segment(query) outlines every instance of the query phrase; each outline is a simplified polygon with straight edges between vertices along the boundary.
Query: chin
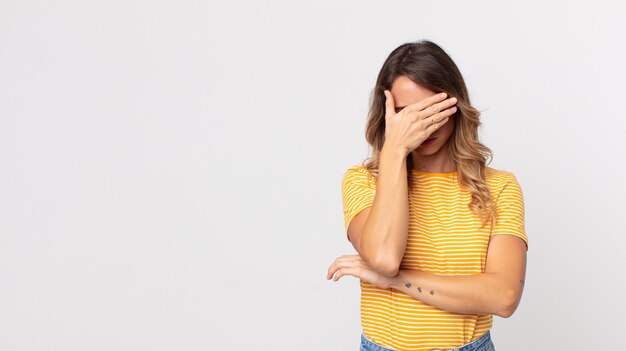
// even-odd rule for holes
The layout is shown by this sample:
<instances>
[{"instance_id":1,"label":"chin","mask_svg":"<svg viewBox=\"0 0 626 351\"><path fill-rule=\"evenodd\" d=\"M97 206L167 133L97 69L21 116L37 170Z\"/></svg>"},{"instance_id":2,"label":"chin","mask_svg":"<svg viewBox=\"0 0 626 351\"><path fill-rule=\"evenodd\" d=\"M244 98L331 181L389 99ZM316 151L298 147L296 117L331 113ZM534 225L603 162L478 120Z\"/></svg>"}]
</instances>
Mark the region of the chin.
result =
<instances>
[{"instance_id":1,"label":"chin","mask_svg":"<svg viewBox=\"0 0 626 351\"><path fill-rule=\"evenodd\" d=\"M416 152L420 155L424 156L428 156L436 154L439 150L416 150Z\"/></svg>"},{"instance_id":2,"label":"chin","mask_svg":"<svg viewBox=\"0 0 626 351\"><path fill-rule=\"evenodd\" d=\"M414 151L421 155L425 155L423 156L435 154L441 150L442 146L437 143L435 143L430 145L422 147L419 147L416 149Z\"/></svg>"}]
</instances>

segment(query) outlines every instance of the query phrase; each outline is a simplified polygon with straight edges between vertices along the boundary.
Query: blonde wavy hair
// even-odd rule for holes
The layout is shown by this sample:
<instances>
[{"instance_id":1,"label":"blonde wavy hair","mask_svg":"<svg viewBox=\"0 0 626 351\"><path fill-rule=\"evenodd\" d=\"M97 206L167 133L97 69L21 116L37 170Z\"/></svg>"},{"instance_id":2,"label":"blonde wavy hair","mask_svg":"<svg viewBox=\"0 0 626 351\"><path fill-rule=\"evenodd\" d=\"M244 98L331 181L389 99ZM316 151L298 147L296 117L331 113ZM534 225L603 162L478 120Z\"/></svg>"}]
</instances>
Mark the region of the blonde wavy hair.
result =
<instances>
[{"instance_id":1,"label":"blonde wavy hair","mask_svg":"<svg viewBox=\"0 0 626 351\"><path fill-rule=\"evenodd\" d=\"M385 101L384 90L391 90L392 83L398 76L406 76L416 83L436 93L446 92L449 97L457 97L457 110L451 118L455 118L455 126L452 134L447 143L449 154L457 172L459 185L471 193L471 200L468 206L482 221L482 227L489 223L494 227L497 216L495 205L486 180L486 168L493 158L491 150L480 142L478 136L478 128L481 124L480 117L481 112L472 106L464 80L458 68L451 58L440 46L428 40L402 44L392 51L384 63L379 73L374 90L372 91L365 133L366 139L371 148L371 153L362 163L375 178L378 174L380 153L385 140ZM407 157L407 181L410 185L412 174L410 170L415 167L410 153Z\"/></svg>"}]
</instances>

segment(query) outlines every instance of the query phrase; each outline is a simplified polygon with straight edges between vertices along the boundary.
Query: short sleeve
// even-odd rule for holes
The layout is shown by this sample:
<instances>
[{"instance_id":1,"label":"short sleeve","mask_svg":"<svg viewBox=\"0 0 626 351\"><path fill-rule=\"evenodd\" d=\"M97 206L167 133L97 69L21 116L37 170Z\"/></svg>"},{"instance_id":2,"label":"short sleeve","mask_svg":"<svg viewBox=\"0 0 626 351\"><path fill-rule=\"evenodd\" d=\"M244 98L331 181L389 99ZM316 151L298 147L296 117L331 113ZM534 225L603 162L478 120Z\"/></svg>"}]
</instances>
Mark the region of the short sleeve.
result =
<instances>
[{"instance_id":1,"label":"short sleeve","mask_svg":"<svg viewBox=\"0 0 626 351\"><path fill-rule=\"evenodd\" d=\"M367 208L372 206L374 199L376 188L375 179L364 166L352 166L344 173L342 183L342 192L344 223L344 230L346 234L350 223L358 213Z\"/></svg>"},{"instance_id":2,"label":"short sleeve","mask_svg":"<svg viewBox=\"0 0 626 351\"><path fill-rule=\"evenodd\" d=\"M523 192L514 173L508 172L505 183L496 200L496 207L498 216L495 227L493 229L491 235L506 234L517 236L524 240L528 252L528 239L525 231L524 216L524 207Z\"/></svg>"}]
</instances>

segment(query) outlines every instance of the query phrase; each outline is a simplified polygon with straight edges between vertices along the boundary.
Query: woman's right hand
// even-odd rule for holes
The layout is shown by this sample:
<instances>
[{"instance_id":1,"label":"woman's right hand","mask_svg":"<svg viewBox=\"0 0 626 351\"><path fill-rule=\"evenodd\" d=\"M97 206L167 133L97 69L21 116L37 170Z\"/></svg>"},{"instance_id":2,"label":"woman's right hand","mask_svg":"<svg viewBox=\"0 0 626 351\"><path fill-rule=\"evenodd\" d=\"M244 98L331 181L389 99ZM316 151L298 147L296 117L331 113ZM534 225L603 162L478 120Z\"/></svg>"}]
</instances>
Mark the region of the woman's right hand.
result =
<instances>
[{"instance_id":1,"label":"woman's right hand","mask_svg":"<svg viewBox=\"0 0 626 351\"><path fill-rule=\"evenodd\" d=\"M445 99L446 93L436 94L412 104L406 106L396 114L395 109L395 104L391 91L383 90L386 97L385 105L386 111L385 115L386 123L384 144L401 148L407 155L421 145L423 141L429 138L431 134L448 121L450 115L454 114L457 110L456 105L456 98Z\"/></svg>"}]
</instances>

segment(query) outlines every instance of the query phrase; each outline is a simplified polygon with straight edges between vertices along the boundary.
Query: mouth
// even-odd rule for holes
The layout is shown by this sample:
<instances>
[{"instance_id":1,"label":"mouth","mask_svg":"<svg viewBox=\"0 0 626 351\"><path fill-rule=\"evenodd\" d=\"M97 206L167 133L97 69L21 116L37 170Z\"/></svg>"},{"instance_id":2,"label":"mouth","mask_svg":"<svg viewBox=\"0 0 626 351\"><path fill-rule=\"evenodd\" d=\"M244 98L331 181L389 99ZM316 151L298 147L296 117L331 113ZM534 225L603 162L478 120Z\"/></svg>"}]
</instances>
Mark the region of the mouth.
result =
<instances>
[{"instance_id":1,"label":"mouth","mask_svg":"<svg viewBox=\"0 0 626 351\"><path fill-rule=\"evenodd\" d=\"M432 143L436 138L437 137L431 137L433 138L429 138L422 142L422 144L420 146L428 145Z\"/></svg>"}]
</instances>

